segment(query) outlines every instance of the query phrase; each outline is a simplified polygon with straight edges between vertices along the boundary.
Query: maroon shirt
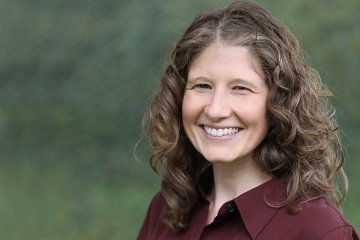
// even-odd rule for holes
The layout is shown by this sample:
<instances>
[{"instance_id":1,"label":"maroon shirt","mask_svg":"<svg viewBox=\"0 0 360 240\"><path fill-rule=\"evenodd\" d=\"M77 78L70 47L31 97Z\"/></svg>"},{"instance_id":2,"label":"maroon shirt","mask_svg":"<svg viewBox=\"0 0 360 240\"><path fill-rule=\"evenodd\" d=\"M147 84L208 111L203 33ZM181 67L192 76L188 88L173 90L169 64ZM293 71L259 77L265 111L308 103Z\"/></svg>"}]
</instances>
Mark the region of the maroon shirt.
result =
<instances>
[{"instance_id":1,"label":"maroon shirt","mask_svg":"<svg viewBox=\"0 0 360 240\"><path fill-rule=\"evenodd\" d=\"M253 239L262 240L282 240L286 239L295 240L310 240L314 239L331 240L359 240L352 226L348 224L339 211L323 198L306 202L302 204L300 213L296 214L291 214L284 208L277 208L269 206L266 202L274 203L279 202L284 199L286 188L286 184L279 181L280 180L273 179L251 190L224 204L220 209L217 216L211 224L206 224L208 214L209 202L204 199L200 200L196 207L188 228L177 233L173 233L161 220L161 213L165 206L165 200L159 192L152 201L137 239L140 240L187 239L192 240L202 239L211 240L223 240L234 239L249 240Z\"/></svg>"}]
</instances>

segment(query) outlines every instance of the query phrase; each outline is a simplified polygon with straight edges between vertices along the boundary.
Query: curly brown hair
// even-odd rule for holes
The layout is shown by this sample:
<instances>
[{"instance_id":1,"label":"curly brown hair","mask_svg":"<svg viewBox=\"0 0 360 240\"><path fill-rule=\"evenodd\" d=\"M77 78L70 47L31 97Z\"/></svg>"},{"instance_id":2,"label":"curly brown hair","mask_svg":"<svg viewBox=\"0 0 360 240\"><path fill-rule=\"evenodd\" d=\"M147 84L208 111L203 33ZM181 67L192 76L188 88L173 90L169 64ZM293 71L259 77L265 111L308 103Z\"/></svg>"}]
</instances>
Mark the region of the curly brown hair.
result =
<instances>
[{"instance_id":1,"label":"curly brown hair","mask_svg":"<svg viewBox=\"0 0 360 240\"><path fill-rule=\"evenodd\" d=\"M323 84L317 72L306 63L297 40L287 28L261 7L248 1L237 1L223 9L202 14L193 21L173 50L161 80L159 88L152 100L145 119L146 124L145 129L149 140L151 155L151 166L162 178L161 192L168 206L163 213L163 220L172 230L177 231L187 227L193 209L199 198L201 192L208 192L213 187L213 176L211 164L195 150L186 135L182 123L182 103L189 68L194 59L212 43L219 40L230 45L246 47L258 61L263 71L269 91L267 102L267 112L270 128L266 137L256 150L256 159L263 168L275 177L287 179L287 200L277 205L292 209L298 202L325 196L339 205L343 199L347 190L347 179L343 169L343 154L337 125L333 117L333 111L328 99L332 94ZM338 172L343 182L344 191L340 191L336 178Z\"/></svg>"}]
</instances>

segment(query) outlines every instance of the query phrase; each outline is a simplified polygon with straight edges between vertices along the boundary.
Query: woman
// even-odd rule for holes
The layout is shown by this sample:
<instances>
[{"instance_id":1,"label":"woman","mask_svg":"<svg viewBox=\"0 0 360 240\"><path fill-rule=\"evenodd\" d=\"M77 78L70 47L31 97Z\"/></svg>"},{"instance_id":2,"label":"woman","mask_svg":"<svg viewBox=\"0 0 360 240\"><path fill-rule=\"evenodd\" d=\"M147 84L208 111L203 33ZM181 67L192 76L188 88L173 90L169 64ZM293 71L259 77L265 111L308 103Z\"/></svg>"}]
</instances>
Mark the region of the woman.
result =
<instances>
[{"instance_id":1,"label":"woman","mask_svg":"<svg viewBox=\"0 0 360 240\"><path fill-rule=\"evenodd\" d=\"M274 19L266 10L251 2L236 1L225 9L200 15L188 28L173 51L160 83L160 87L149 108L147 135L151 146L151 166L162 178L161 191L153 199L137 239L261 239L265 240L280 239L358 239L353 227L347 223L337 208L345 196L336 185L334 177L338 172L343 181L346 193L347 181L342 166L343 162L341 146L336 125L329 110L327 99L331 94L322 83L316 71L306 64L297 41L287 28Z\"/></svg>"}]
</instances>

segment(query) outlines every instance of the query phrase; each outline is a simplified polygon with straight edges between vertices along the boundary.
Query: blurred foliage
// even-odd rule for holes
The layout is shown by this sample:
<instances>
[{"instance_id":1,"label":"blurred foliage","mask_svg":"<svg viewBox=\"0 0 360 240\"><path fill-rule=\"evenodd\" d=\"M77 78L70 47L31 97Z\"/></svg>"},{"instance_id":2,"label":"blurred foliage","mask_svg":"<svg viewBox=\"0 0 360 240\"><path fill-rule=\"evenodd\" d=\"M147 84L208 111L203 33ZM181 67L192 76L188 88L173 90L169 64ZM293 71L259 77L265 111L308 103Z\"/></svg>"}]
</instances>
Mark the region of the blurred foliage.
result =
<instances>
[{"instance_id":1,"label":"blurred foliage","mask_svg":"<svg viewBox=\"0 0 360 240\"><path fill-rule=\"evenodd\" d=\"M161 0L80 0L76 1L64 0L0 0L0 192L0 235L2 239L134 239L142 221L150 199L158 187L159 181L149 168L146 159L146 148L143 140L139 148L142 164L134 160L133 148L140 135L141 118L172 46L195 16L201 11L223 6L230 1L212 0L189 1ZM344 205L345 213L350 222L360 229L360 192L359 183L360 127L359 95L360 39L360 4L358 0L278 1L265 0L257 2L262 4L289 27L300 39L309 60L334 92L334 103L337 109L337 117L342 127L347 155L346 161L351 187L348 199Z\"/></svg>"}]
</instances>

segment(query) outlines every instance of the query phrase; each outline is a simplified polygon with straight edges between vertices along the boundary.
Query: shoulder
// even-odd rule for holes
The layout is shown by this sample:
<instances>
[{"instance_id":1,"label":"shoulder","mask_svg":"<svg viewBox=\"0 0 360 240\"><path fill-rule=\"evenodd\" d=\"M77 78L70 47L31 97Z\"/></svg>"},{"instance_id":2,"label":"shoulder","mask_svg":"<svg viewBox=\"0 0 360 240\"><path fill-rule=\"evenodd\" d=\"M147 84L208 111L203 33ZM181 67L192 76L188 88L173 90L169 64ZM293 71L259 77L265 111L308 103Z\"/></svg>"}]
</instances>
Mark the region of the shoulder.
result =
<instances>
[{"instance_id":1,"label":"shoulder","mask_svg":"<svg viewBox=\"0 0 360 240\"><path fill-rule=\"evenodd\" d=\"M330 203L324 198L320 198L318 199L312 200L302 204L301 206L301 210L298 217L301 222L304 226L303 231L310 236L317 236L316 240L317 239L358 239L353 228L346 220L340 211L334 205Z\"/></svg>"},{"instance_id":2,"label":"shoulder","mask_svg":"<svg viewBox=\"0 0 360 240\"><path fill-rule=\"evenodd\" d=\"M158 207L163 208L165 205L165 200L161 193L162 192L157 192L159 193L156 193L152 199L150 204L150 208L160 208Z\"/></svg>"},{"instance_id":3,"label":"shoulder","mask_svg":"<svg viewBox=\"0 0 360 240\"><path fill-rule=\"evenodd\" d=\"M162 220L162 212L165 206L165 200L160 192L158 192L152 199L145 218L143 222L142 226L138 234L138 238L136 239L154 239L157 231L162 228L164 224Z\"/></svg>"},{"instance_id":4,"label":"shoulder","mask_svg":"<svg viewBox=\"0 0 360 240\"><path fill-rule=\"evenodd\" d=\"M300 218L308 218L320 220L326 220L327 224L331 223L336 225L341 224L346 222L343 216L340 212L334 205L324 198L319 198L313 200L307 201L301 204L300 205L300 210L298 214Z\"/></svg>"},{"instance_id":5,"label":"shoulder","mask_svg":"<svg viewBox=\"0 0 360 240\"><path fill-rule=\"evenodd\" d=\"M289 213L285 208L281 208L270 223L267 229L270 230L275 228L279 230L278 234L283 234L291 239L320 239L353 239L352 234L354 234L352 226L347 223L340 211L325 199L323 198L313 200L300 204L300 210L298 213L294 214ZM341 238L331 237L333 236L341 236Z\"/></svg>"},{"instance_id":6,"label":"shoulder","mask_svg":"<svg viewBox=\"0 0 360 240\"><path fill-rule=\"evenodd\" d=\"M146 217L153 222L155 221L153 220L160 220L162 212L165 207L165 200L160 192L159 192L155 194L150 203Z\"/></svg>"},{"instance_id":7,"label":"shoulder","mask_svg":"<svg viewBox=\"0 0 360 240\"><path fill-rule=\"evenodd\" d=\"M300 205L300 211L297 215L298 220L305 224L309 229L318 230L323 232L323 231L335 229L341 227L348 226L348 224L344 217L336 207L323 198L312 200L304 203Z\"/></svg>"}]
</instances>

